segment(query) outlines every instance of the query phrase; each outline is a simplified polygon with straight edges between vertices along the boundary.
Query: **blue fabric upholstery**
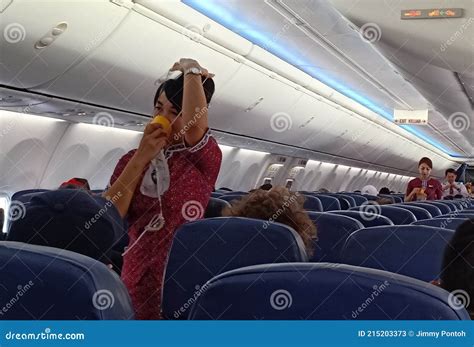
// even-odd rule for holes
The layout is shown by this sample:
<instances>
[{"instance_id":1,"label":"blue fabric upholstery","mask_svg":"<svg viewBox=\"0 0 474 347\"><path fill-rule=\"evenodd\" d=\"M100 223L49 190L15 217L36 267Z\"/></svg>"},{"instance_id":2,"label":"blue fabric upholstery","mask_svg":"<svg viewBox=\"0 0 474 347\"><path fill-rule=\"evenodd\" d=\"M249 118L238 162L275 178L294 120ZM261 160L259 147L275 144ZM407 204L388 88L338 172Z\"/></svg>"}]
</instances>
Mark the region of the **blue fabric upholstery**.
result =
<instances>
[{"instance_id":1,"label":"blue fabric upholstery","mask_svg":"<svg viewBox=\"0 0 474 347\"><path fill-rule=\"evenodd\" d=\"M360 222L355 219L350 217L323 212L308 212L308 215L315 224L317 229L317 240L314 241L314 253L310 261L315 262L340 262L341 256L341 251L348 236L353 232L364 227Z\"/></svg>"},{"instance_id":2,"label":"blue fabric upholstery","mask_svg":"<svg viewBox=\"0 0 474 347\"><path fill-rule=\"evenodd\" d=\"M323 211L340 210L341 206L339 201L336 197L320 194L314 194L314 196L318 198L321 202L323 206Z\"/></svg>"},{"instance_id":3,"label":"blue fabric upholstery","mask_svg":"<svg viewBox=\"0 0 474 347\"><path fill-rule=\"evenodd\" d=\"M413 213L415 216L417 220L433 218L431 214L427 209L417 206L415 206L411 204L398 204L394 205L391 206L393 206L402 208L407 210Z\"/></svg>"},{"instance_id":4,"label":"blue fabric upholstery","mask_svg":"<svg viewBox=\"0 0 474 347\"><path fill-rule=\"evenodd\" d=\"M365 212L358 211L354 210L347 211L330 211L331 214L335 214L347 216L355 219L362 223L364 227L368 227L388 225L394 225L390 219L382 215Z\"/></svg>"},{"instance_id":5,"label":"blue fabric upholstery","mask_svg":"<svg viewBox=\"0 0 474 347\"><path fill-rule=\"evenodd\" d=\"M98 196L93 196L84 191L65 189L41 193L34 196L29 203L22 205L18 204L17 209L20 214L12 219L7 237L7 241L16 241L39 245L65 249L86 255L95 259L106 260L115 244L120 242L126 235L124 223L112 202Z\"/></svg>"},{"instance_id":6,"label":"blue fabric upholstery","mask_svg":"<svg viewBox=\"0 0 474 347\"><path fill-rule=\"evenodd\" d=\"M445 203L442 201L423 201L423 205L424 204L430 205L438 207L441 212L441 214L446 214L451 212L452 210L451 206L450 205Z\"/></svg>"},{"instance_id":7,"label":"blue fabric upholstery","mask_svg":"<svg viewBox=\"0 0 474 347\"><path fill-rule=\"evenodd\" d=\"M222 216L222 210L226 207L230 207L230 203L224 200L217 198L212 198L212 196L209 200L205 213L204 218L209 218L218 217Z\"/></svg>"},{"instance_id":8,"label":"blue fabric upholstery","mask_svg":"<svg viewBox=\"0 0 474 347\"><path fill-rule=\"evenodd\" d=\"M436 218L461 218L470 219L474 219L474 211L473 213L467 212L469 213L465 213L462 211L458 211L460 212L452 212L448 214L442 215L435 217Z\"/></svg>"},{"instance_id":9,"label":"blue fabric upholstery","mask_svg":"<svg viewBox=\"0 0 474 347\"><path fill-rule=\"evenodd\" d=\"M26 189L28 190L23 190L15 192L12 196L11 199L11 201L16 201L16 200L20 201L25 202L30 201L27 199L24 201L24 200L20 198L24 195L36 194L44 192L49 191L48 189Z\"/></svg>"},{"instance_id":10,"label":"blue fabric upholstery","mask_svg":"<svg viewBox=\"0 0 474 347\"><path fill-rule=\"evenodd\" d=\"M440 215L443 214L438 206L421 202L410 202L402 204L405 206L415 206L420 207L426 210L430 213L432 217L435 217ZM417 219L421 219L423 218L419 218L416 215Z\"/></svg>"},{"instance_id":11,"label":"blue fabric upholstery","mask_svg":"<svg viewBox=\"0 0 474 347\"><path fill-rule=\"evenodd\" d=\"M219 199L226 201L230 203L235 200L239 200L241 199L243 195L241 194L225 194L220 196Z\"/></svg>"},{"instance_id":12,"label":"blue fabric upholstery","mask_svg":"<svg viewBox=\"0 0 474 347\"><path fill-rule=\"evenodd\" d=\"M460 225L466 221L466 219L464 218L431 218L433 219L420 220L413 223L411 224L414 225L422 225L434 227L445 228L452 230L456 230Z\"/></svg>"},{"instance_id":13,"label":"blue fabric upholstery","mask_svg":"<svg viewBox=\"0 0 474 347\"><path fill-rule=\"evenodd\" d=\"M439 278L444 250L454 234L454 230L415 225L404 225L402 226L385 226L368 228L359 230L350 235L345 244L342 253L342 263L379 269L401 274L425 281L430 281Z\"/></svg>"},{"instance_id":14,"label":"blue fabric upholstery","mask_svg":"<svg viewBox=\"0 0 474 347\"><path fill-rule=\"evenodd\" d=\"M359 206L368 201L369 200L365 197L359 194L352 193L348 193L344 195L348 195L352 197L355 201L355 206Z\"/></svg>"},{"instance_id":15,"label":"blue fabric upholstery","mask_svg":"<svg viewBox=\"0 0 474 347\"><path fill-rule=\"evenodd\" d=\"M469 320L469 316L465 309L455 310L449 305L451 301L450 294L443 289L415 279L383 271L339 264L317 263L260 265L229 271L214 278L206 285L206 289L192 309L190 318L205 320L213 319L230 320L301 320L305 319L320 320L387 320L391 319L404 320Z\"/></svg>"},{"instance_id":16,"label":"blue fabric upholstery","mask_svg":"<svg viewBox=\"0 0 474 347\"><path fill-rule=\"evenodd\" d=\"M3 241L0 245L1 280L0 291L0 296L4 299L2 305L8 302L7 311L2 311L1 319L14 320L74 320L133 319L134 315L130 299L126 288L118 276L103 264L86 256L71 252L48 247L30 245L23 243Z\"/></svg>"},{"instance_id":17,"label":"blue fabric upholstery","mask_svg":"<svg viewBox=\"0 0 474 347\"><path fill-rule=\"evenodd\" d=\"M304 206L303 206L305 210L312 211L320 212L323 211L323 206L321 202L317 197L309 195L304 195L305 200L304 202Z\"/></svg>"},{"instance_id":18,"label":"blue fabric upholstery","mask_svg":"<svg viewBox=\"0 0 474 347\"><path fill-rule=\"evenodd\" d=\"M170 319L185 319L189 313L189 305L188 300L193 297L200 287L213 277L223 272L241 267L258 264L307 261L307 257L303 242L298 234L291 228L283 224L254 219L235 217L206 219L185 224L176 232L170 252L165 273L163 292L162 307L164 317Z\"/></svg>"},{"instance_id":19,"label":"blue fabric upholstery","mask_svg":"<svg viewBox=\"0 0 474 347\"><path fill-rule=\"evenodd\" d=\"M366 204L359 207L352 208L349 210L360 211L366 213L373 213L382 215L390 219L394 223L392 224L398 225L409 224L417 220L413 213L405 209L398 207L386 205Z\"/></svg>"}]
</instances>

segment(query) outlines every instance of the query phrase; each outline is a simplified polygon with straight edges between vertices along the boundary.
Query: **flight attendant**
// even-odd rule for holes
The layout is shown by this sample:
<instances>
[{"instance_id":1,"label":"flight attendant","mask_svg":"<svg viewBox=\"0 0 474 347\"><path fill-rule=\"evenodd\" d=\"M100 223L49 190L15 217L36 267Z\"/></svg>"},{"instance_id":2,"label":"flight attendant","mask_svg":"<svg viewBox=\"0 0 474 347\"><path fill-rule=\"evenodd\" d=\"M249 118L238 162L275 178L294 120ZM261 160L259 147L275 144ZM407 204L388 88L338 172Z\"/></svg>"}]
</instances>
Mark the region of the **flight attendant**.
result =
<instances>
[{"instance_id":1,"label":"flight attendant","mask_svg":"<svg viewBox=\"0 0 474 347\"><path fill-rule=\"evenodd\" d=\"M180 78L165 81L157 90L154 102L154 115L164 116L167 120L147 125L138 148L131 151L120 159L110 180L110 185L104 196L112 201L122 216L128 220L129 245L125 251L122 278L128 289L135 311L135 319L160 319L163 274L169 250L176 230L187 221L202 218L215 184L221 164L222 155L216 141L209 131L207 107L214 92L213 76L196 61L191 59L182 59L172 67L171 71L182 71Z\"/></svg>"},{"instance_id":2,"label":"flight attendant","mask_svg":"<svg viewBox=\"0 0 474 347\"><path fill-rule=\"evenodd\" d=\"M440 182L436 179L431 177L431 173L433 165L432 160L424 156L419 162L418 169L419 173L419 177L412 179L408 184L405 196L405 201L434 200L438 200L442 198L442 186Z\"/></svg>"}]
</instances>

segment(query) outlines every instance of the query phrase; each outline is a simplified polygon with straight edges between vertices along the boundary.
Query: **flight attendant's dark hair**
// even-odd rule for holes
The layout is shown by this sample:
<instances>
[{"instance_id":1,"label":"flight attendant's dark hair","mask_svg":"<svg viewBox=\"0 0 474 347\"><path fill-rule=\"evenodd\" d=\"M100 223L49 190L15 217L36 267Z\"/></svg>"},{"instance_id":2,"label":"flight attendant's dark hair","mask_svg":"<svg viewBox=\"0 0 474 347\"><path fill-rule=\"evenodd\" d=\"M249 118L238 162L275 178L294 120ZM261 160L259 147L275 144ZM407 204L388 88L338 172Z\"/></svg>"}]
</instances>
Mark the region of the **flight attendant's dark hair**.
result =
<instances>
[{"instance_id":1,"label":"flight attendant's dark hair","mask_svg":"<svg viewBox=\"0 0 474 347\"><path fill-rule=\"evenodd\" d=\"M419 167L422 163L424 163L432 169L433 168L433 164L431 159L427 157L422 157L424 158L421 158L418 164Z\"/></svg>"},{"instance_id":2,"label":"flight attendant's dark hair","mask_svg":"<svg viewBox=\"0 0 474 347\"><path fill-rule=\"evenodd\" d=\"M169 79L162 83L158 88L155 94L154 99L154 106L155 106L160 95L164 91L167 98L174 106L178 113L180 113L182 109L183 92L184 84L184 75L182 74L175 79ZM214 82L211 78L207 78L202 75L202 80L207 104L209 104L215 91L215 86Z\"/></svg>"}]
</instances>

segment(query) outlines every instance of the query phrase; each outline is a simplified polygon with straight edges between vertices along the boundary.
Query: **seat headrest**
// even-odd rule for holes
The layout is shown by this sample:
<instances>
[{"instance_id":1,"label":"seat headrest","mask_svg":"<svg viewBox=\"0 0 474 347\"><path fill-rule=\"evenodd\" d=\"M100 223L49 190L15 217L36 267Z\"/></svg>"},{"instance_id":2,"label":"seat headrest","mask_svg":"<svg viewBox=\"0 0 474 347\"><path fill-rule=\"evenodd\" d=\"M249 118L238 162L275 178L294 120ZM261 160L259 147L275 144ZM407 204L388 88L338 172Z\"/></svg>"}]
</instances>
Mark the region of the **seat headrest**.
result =
<instances>
[{"instance_id":1,"label":"seat headrest","mask_svg":"<svg viewBox=\"0 0 474 347\"><path fill-rule=\"evenodd\" d=\"M441 270L443 253L454 233L453 230L416 225L404 225L402 226L384 226L361 229L351 234L348 238L342 252L342 263L384 270L405 275L425 281L438 280Z\"/></svg>"},{"instance_id":2,"label":"seat headrest","mask_svg":"<svg viewBox=\"0 0 474 347\"><path fill-rule=\"evenodd\" d=\"M230 205L227 201L217 198L210 197L205 213L204 218L209 218L218 217L222 216L222 210L226 207L230 207Z\"/></svg>"},{"instance_id":3,"label":"seat headrest","mask_svg":"<svg viewBox=\"0 0 474 347\"><path fill-rule=\"evenodd\" d=\"M206 284L190 313L190 319L252 320L256 319L275 320L345 320L349 319L364 320L431 320L435 319L468 320L469 316L465 309L449 305L453 300L448 292L431 284L407 277L378 270L368 269L347 265L323 263L294 263L290 264L258 265L235 270L219 275Z\"/></svg>"},{"instance_id":4,"label":"seat headrest","mask_svg":"<svg viewBox=\"0 0 474 347\"><path fill-rule=\"evenodd\" d=\"M127 290L119 277L102 263L80 254L48 247L30 245L22 243L3 241L0 246L1 279L0 292L3 300L3 304L7 303L2 311L1 319L14 320L70 320L87 319L91 320L114 319L133 319L133 310Z\"/></svg>"},{"instance_id":5,"label":"seat headrest","mask_svg":"<svg viewBox=\"0 0 474 347\"><path fill-rule=\"evenodd\" d=\"M340 262L341 256L341 251L348 236L353 232L364 227L360 222L353 218L341 215L324 212L308 212L309 217L314 223L316 225L318 236L314 243L315 245L314 254L310 261L315 262Z\"/></svg>"},{"instance_id":6,"label":"seat headrest","mask_svg":"<svg viewBox=\"0 0 474 347\"><path fill-rule=\"evenodd\" d=\"M21 213L13 217L7 236L7 241L16 241L64 249L83 254L96 259L106 256L116 242L120 240L125 233L123 221L112 202L98 196L93 196L83 190L63 190L51 191L40 193L32 197L30 203L12 202Z\"/></svg>"},{"instance_id":7,"label":"seat headrest","mask_svg":"<svg viewBox=\"0 0 474 347\"><path fill-rule=\"evenodd\" d=\"M164 317L171 319L185 319L188 313L189 299L194 297L197 290L213 277L223 272L242 267L257 264L308 261L303 242L298 234L291 228L283 224L254 219L238 217L222 217L201 220L185 224L179 228L174 237L167 264L163 289L162 307Z\"/></svg>"},{"instance_id":8,"label":"seat headrest","mask_svg":"<svg viewBox=\"0 0 474 347\"><path fill-rule=\"evenodd\" d=\"M422 225L440 228L446 228L451 230L455 230L462 224L467 220L464 218L434 218L432 219L428 219L416 221L417 222L412 223L412 225Z\"/></svg>"}]
</instances>

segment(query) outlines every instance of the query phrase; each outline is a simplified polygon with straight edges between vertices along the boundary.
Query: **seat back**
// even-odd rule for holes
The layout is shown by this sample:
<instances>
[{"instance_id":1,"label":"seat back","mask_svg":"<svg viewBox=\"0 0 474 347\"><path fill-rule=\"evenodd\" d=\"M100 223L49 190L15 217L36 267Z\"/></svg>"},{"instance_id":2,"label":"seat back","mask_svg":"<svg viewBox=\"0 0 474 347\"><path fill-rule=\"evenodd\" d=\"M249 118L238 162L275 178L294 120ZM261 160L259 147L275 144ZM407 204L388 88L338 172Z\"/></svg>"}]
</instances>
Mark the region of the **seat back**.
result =
<instances>
[{"instance_id":1,"label":"seat back","mask_svg":"<svg viewBox=\"0 0 474 347\"><path fill-rule=\"evenodd\" d=\"M217 192L217 191L215 192L211 192L211 197L216 198L218 198L224 194L221 192Z\"/></svg>"},{"instance_id":2,"label":"seat back","mask_svg":"<svg viewBox=\"0 0 474 347\"><path fill-rule=\"evenodd\" d=\"M434 227L450 229L451 230L455 230L462 224L467 220L464 218L434 218L430 219L420 220L412 223L412 225L422 225Z\"/></svg>"},{"instance_id":3,"label":"seat back","mask_svg":"<svg viewBox=\"0 0 474 347\"><path fill-rule=\"evenodd\" d=\"M472 213L454 212L444 215L441 215L434 218L461 218L470 219L474 219L474 212Z\"/></svg>"},{"instance_id":4,"label":"seat back","mask_svg":"<svg viewBox=\"0 0 474 347\"><path fill-rule=\"evenodd\" d=\"M431 284L407 277L378 270L362 268L348 265L322 263L314 264L302 263L292 264L259 265L230 271L214 278L206 285L206 289L193 306L189 319L253 320L257 319L274 320L385 320L389 319L406 320L469 320L469 316L464 308L457 310L449 303L453 300L448 292Z\"/></svg>"},{"instance_id":5,"label":"seat back","mask_svg":"<svg viewBox=\"0 0 474 347\"><path fill-rule=\"evenodd\" d=\"M359 206L368 201L368 199L363 196L359 194L353 193L348 193L344 194L347 195L351 196L354 200L355 202L355 206Z\"/></svg>"},{"instance_id":6,"label":"seat back","mask_svg":"<svg viewBox=\"0 0 474 347\"><path fill-rule=\"evenodd\" d=\"M244 195L242 194L224 194L219 197L219 199L223 200L227 202L232 203L232 201L240 200Z\"/></svg>"},{"instance_id":7,"label":"seat back","mask_svg":"<svg viewBox=\"0 0 474 347\"><path fill-rule=\"evenodd\" d=\"M384 226L361 229L350 235L342 251L342 263L359 266L379 269L405 275L425 281L430 281L439 278L444 251L453 235L454 230L415 225L405 225L401 226Z\"/></svg>"},{"instance_id":8,"label":"seat back","mask_svg":"<svg viewBox=\"0 0 474 347\"><path fill-rule=\"evenodd\" d=\"M222 212L225 207L231 207L230 203L222 199L216 198L212 198L212 196L209 200L208 204L205 211L204 218L222 217Z\"/></svg>"},{"instance_id":9,"label":"seat back","mask_svg":"<svg viewBox=\"0 0 474 347\"><path fill-rule=\"evenodd\" d=\"M323 211L340 210L341 206L339 201L336 197L320 194L314 194L314 196L318 198L321 202L323 206Z\"/></svg>"},{"instance_id":10,"label":"seat back","mask_svg":"<svg viewBox=\"0 0 474 347\"><path fill-rule=\"evenodd\" d=\"M29 203L23 205L19 204L15 207L21 212L12 218L7 236L7 240L52 247L68 250L88 256L95 259L106 260L115 244L119 242L126 234L124 223L112 202L98 196L93 196L85 191L65 189L45 192L33 196Z\"/></svg>"},{"instance_id":11,"label":"seat back","mask_svg":"<svg viewBox=\"0 0 474 347\"><path fill-rule=\"evenodd\" d=\"M445 203L441 201L423 201L423 204L434 206L438 207L438 208L441 212L441 214L446 214L451 212L452 210L450 205Z\"/></svg>"},{"instance_id":12,"label":"seat back","mask_svg":"<svg viewBox=\"0 0 474 347\"><path fill-rule=\"evenodd\" d=\"M291 228L285 225L261 220L237 217L217 218L206 219L185 224L179 228L174 237L165 272L162 302L163 317L170 319L187 319L190 298L195 298L196 292L211 278L226 271L246 266L259 264L308 261L303 242L298 234Z\"/></svg>"},{"instance_id":13,"label":"seat back","mask_svg":"<svg viewBox=\"0 0 474 347\"><path fill-rule=\"evenodd\" d=\"M48 189L26 189L28 190L23 190L15 192L12 196L11 199L11 201L18 201L25 202L29 201L29 199L21 198L22 196L26 195L30 195L30 200L32 195L44 192L49 191Z\"/></svg>"},{"instance_id":14,"label":"seat back","mask_svg":"<svg viewBox=\"0 0 474 347\"><path fill-rule=\"evenodd\" d=\"M331 211L328 213L347 216L355 219L362 223L364 227L368 227L388 225L394 225L390 219L382 215L367 212L363 212L355 210L349 210L347 211Z\"/></svg>"},{"instance_id":15,"label":"seat back","mask_svg":"<svg viewBox=\"0 0 474 347\"><path fill-rule=\"evenodd\" d=\"M316 226L317 230L317 240L314 241L314 253L310 260L312 262L340 262L342 248L348 236L353 232L359 229L363 228L363 226L360 222L353 218L345 216L322 212L307 212L310 218Z\"/></svg>"},{"instance_id":16,"label":"seat back","mask_svg":"<svg viewBox=\"0 0 474 347\"><path fill-rule=\"evenodd\" d=\"M433 217L429 212L427 209L417 206L415 206L411 204L397 204L392 206L403 208L413 213L415 216L417 220L433 218Z\"/></svg>"},{"instance_id":17,"label":"seat back","mask_svg":"<svg viewBox=\"0 0 474 347\"><path fill-rule=\"evenodd\" d=\"M3 241L0 245L0 263L2 264L0 294L9 304L7 311L2 311L2 319L11 320L74 320L133 319L134 315L132 305L126 288L118 276L103 264L86 256L71 252L48 247L30 245L22 243Z\"/></svg>"},{"instance_id":18,"label":"seat back","mask_svg":"<svg viewBox=\"0 0 474 347\"><path fill-rule=\"evenodd\" d=\"M323 211L323 206L321 202L317 197L310 195L304 194L305 201L303 206L305 210L312 211L320 212Z\"/></svg>"},{"instance_id":19,"label":"seat back","mask_svg":"<svg viewBox=\"0 0 474 347\"><path fill-rule=\"evenodd\" d=\"M417 220L415 216L412 212L402 208L394 206L383 205L371 204L366 204L358 207L352 208L349 210L359 211L363 213L370 213L379 214L384 216L388 218L396 225L409 224Z\"/></svg>"},{"instance_id":20,"label":"seat back","mask_svg":"<svg viewBox=\"0 0 474 347\"><path fill-rule=\"evenodd\" d=\"M443 214L438 206L431 204L419 202L407 202L409 203L405 203L402 205L409 206L416 206L422 208L426 210L430 213L432 217L435 217L440 215ZM417 216L416 216L418 220L422 219Z\"/></svg>"}]
</instances>

